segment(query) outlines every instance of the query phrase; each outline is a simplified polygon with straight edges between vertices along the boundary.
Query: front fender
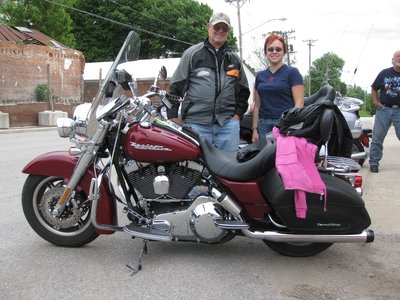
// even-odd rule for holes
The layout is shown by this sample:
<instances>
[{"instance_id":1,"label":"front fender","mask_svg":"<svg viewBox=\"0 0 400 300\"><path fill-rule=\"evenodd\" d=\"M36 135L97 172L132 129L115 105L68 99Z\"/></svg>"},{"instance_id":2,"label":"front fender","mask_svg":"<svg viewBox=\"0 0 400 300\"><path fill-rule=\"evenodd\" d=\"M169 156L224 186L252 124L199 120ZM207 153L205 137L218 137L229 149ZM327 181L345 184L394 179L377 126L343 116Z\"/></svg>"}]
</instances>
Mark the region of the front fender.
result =
<instances>
[{"instance_id":1,"label":"front fender","mask_svg":"<svg viewBox=\"0 0 400 300\"><path fill-rule=\"evenodd\" d=\"M46 176L53 176L62 177L68 179L70 178L78 161L78 157L73 157L66 151L56 151L52 152L46 153L35 158L31 161L23 168L22 172L26 174ZM117 225L117 215L116 202L111 193L108 187L108 178L103 177L103 180L100 187L100 194L101 196L98 202L97 213L96 219L99 224L110 225ZM78 184L81 189L88 195L91 183L91 179L95 177L95 175L92 169L88 169ZM108 234L113 233L113 231L97 230L98 234Z\"/></svg>"}]
</instances>

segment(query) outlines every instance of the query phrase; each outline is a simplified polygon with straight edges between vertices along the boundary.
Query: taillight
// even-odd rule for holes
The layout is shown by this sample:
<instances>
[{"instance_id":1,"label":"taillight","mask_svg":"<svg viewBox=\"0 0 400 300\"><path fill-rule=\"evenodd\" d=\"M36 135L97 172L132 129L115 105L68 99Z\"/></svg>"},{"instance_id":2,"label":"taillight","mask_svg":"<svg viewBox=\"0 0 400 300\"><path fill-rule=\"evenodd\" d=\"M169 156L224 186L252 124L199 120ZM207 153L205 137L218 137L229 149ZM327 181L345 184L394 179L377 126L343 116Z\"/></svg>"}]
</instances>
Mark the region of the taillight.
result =
<instances>
[{"instance_id":1,"label":"taillight","mask_svg":"<svg viewBox=\"0 0 400 300\"><path fill-rule=\"evenodd\" d=\"M367 147L368 149L369 145L369 139L368 135L366 135L363 133L362 133L359 138L360 142L365 146L363 147Z\"/></svg>"},{"instance_id":2,"label":"taillight","mask_svg":"<svg viewBox=\"0 0 400 300\"><path fill-rule=\"evenodd\" d=\"M355 188L361 188L362 186L363 181L362 176L360 173L344 173L346 174L342 174L338 177L341 177L349 183Z\"/></svg>"},{"instance_id":3,"label":"taillight","mask_svg":"<svg viewBox=\"0 0 400 300\"><path fill-rule=\"evenodd\" d=\"M354 187L357 188L361 188L362 186L363 181L362 176L363 175L357 174L354 177Z\"/></svg>"}]
</instances>

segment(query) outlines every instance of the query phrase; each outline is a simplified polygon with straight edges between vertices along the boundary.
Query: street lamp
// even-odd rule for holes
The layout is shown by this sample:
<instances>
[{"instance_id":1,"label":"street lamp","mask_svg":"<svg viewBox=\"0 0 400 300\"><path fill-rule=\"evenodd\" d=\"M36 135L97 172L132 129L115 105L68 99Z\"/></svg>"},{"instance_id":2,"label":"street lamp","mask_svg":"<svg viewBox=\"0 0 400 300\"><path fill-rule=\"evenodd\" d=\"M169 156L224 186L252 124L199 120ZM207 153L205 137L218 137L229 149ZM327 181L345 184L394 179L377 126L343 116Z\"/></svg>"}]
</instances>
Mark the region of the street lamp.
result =
<instances>
[{"instance_id":1,"label":"street lamp","mask_svg":"<svg viewBox=\"0 0 400 300\"><path fill-rule=\"evenodd\" d=\"M240 9L244 4L247 0L225 0L225 2L236 5L237 11L238 20L239 40L239 48L240 57L241 61L243 61L243 57L242 40L242 36L246 34L251 31L252 31L265 24L275 20L285 21L286 19L287 18L283 18L271 19L261 24L254 28L243 34L242 35L241 28L241 22Z\"/></svg>"},{"instance_id":2,"label":"street lamp","mask_svg":"<svg viewBox=\"0 0 400 300\"><path fill-rule=\"evenodd\" d=\"M256 29L270 22L275 21L285 21L288 19L284 18L272 18L274 19L270 19L249 30L241 35L240 37L240 41L241 43L242 41L242 36L243 36ZM241 59L243 55L243 50L242 45L240 42L240 55Z\"/></svg>"},{"instance_id":3,"label":"street lamp","mask_svg":"<svg viewBox=\"0 0 400 300\"><path fill-rule=\"evenodd\" d=\"M275 21L285 21L288 19L286 18L272 18L274 19L270 19L263 23L257 26L242 34L242 36L245 35L250 32L270 22Z\"/></svg>"}]
</instances>

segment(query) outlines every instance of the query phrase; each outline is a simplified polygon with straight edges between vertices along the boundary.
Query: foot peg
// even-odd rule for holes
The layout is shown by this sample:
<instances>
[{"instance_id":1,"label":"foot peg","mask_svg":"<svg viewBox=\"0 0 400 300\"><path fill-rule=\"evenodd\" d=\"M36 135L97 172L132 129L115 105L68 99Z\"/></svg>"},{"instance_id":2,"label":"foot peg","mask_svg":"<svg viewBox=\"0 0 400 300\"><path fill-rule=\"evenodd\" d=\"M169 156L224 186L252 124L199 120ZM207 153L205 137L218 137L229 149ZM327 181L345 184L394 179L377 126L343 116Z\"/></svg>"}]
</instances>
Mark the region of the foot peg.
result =
<instances>
[{"instance_id":1,"label":"foot peg","mask_svg":"<svg viewBox=\"0 0 400 300\"><path fill-rule=\"evenodd\" d=\"M153 228L145 227L142 225L132 223L123 227L123 231L135 237L140 238L147 240L160 241L171 241L172 237L168 232L161 230Z\"/></svg>"},{"instance_id":2,"label":"foot peg","mask_svg":"<svg viewBox=\"0 0 400 300\"><path fill-rule=\"evenodd\" d=\"M231 221L215 220L214 222L216 226L216 227L227 230L237 230L248 229L249 227L250 226L246 223L238 221Z\"/></svg>"}]
</instances>

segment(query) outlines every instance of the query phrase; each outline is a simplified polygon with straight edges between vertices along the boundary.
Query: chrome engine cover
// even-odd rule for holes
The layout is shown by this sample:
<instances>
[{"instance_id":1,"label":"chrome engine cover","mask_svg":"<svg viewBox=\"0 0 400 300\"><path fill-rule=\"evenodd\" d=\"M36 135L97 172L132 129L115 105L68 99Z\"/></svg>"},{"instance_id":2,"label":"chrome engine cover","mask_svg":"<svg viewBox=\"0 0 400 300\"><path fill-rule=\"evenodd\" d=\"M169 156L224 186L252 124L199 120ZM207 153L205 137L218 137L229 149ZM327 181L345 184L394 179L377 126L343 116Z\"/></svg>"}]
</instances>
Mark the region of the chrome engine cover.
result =
<instances>
[{"instance_id":1,"label":"chrome engine cover","mask_svg":"<svg viewBox=\"0 0 400 300\"><path fill-rule=\"evenodd\" d=\"M171 234L175 240L195 241L199 241L207 243L214 243L223 239L228 233L228 232L215 226L214 220L223 218L223 209L214 198L207 196L199 196L186 210L169 212L157 215L154 219L156 221L166 221L170 223L171 227Z\"/></svg>"},{"instance_id":2,"label":"chrome engine cover","mask_svg":"<svg viewBox=\"0 0 400 300\"><path fill-rule=\"evenodd\" d=\"M211 243L217 242L224 238L227 234L227 232L215 226L215 220L220 220L223 218L220 205L214 202L207 202L197 206L192 212L192 216L190 224L191 228L194 233L202 242Z\"/></svg>"}]
</instances>

